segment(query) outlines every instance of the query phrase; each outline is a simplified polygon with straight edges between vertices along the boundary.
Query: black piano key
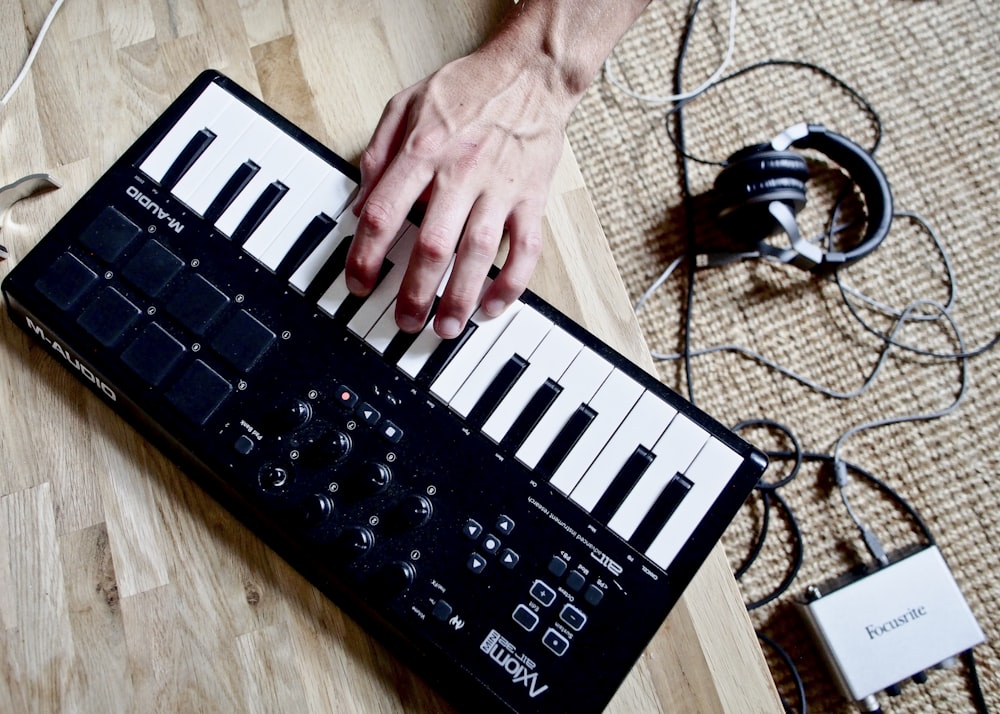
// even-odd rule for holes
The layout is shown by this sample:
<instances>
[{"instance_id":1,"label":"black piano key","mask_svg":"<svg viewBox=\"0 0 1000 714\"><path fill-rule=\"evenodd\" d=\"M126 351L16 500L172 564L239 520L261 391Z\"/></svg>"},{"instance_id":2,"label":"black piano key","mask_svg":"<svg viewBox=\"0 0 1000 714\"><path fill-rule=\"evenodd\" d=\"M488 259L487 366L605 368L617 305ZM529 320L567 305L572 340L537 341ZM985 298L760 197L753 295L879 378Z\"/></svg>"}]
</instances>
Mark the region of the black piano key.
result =
<instances>
[{"instance_id":1,"label":"black piano key","mask_svg":"<svg viewBox=\"0 0 1000 714\"><path fill-rule=\"evenodd\" d=\"M640 551L646 551L692 487L694 483L678 472L664 488L633 534L628 540L631 545Z\"/></svg>"},{"instance_id":2,"label":"black piano key","mask_svg":"<svg viewBox=\"0 0 1000 714\"><path fill-rule=\"evenodd\" d=\"M315 303L319 300L345 268L346 260L354 236L350 235L344 238L334 251L330 257L319 270L305 290L305 296Z\"/></svg>"},{"instance_id":3,"label":"black piano key","mask_svg":"<svg viewBox=\"0 0 1000 714\"><path fill-rule=\"evenodd\" d=\"M160 184L164 188L170 191L208 147L216 137L216 134L207 128L203 128L192 137L164 174Z\"/></svg>"},{"instance_id":4,"label":"black piano key","mask_svg":"<svg viewBox=\"0 0 1000 714\"><path fill-rule=\"evenodd\" d=\"M551 379L547 379L531 398L521 413L515 420L502 440L502 446L512 451L517 451L562 390L561 386Z\"/></svg>"},{"instance_id":5,"label":"black piano key","mask_svg":"<svg viewBox=\"0 0 1000 714\"><path fill-rule=\"evenodd\" d=\"M383 353L383 357L385 361L391 364L396 364L411 347L419 335L419 333L413 333L398 331L390 342Z\"/></svg>"},{"instance_id":6,"label":"black piano key","mask_svg":"<svg viewBox=\"0 0 1000 714\"><path fill-rule=\"evenodd\" d=\"M416 381L425 388L435 381L440 374L447 366L477 328L476 324L470 320L463 331L457 337L447 340L442 340L441 342L427 360L416 377Z\"/></svg>"},{"instance_id":7,"label":"black piano key","mask_svg":"<svg viewBox=\"0 0 1000 714\"><path fill-rule=\"evenodd\" d=\"M474 429L480 429L512 387L516 381L528 366L529 362L519 355L515 353L498 372L468 414L467 421Z\"/></svg>"},{"instance_id":8,"label":"black piano key","mask_svg":"<svg viewBox=\"0 0 1000 714\"><path fill-rule=\"evenodd\" d=\"M235 170L219 192L213 199L203 215L206 221L213 224L217 222L236 197L248 184L260 169L259 165L252 161L246 161Z\"/></svg>"},{"instance_id":9,"label":"black piano key","mask_svg":"<svg viewBox=\"0 0 1000 714\"><path fill-rule=\"evenodd\" d=\"M279 181L274 181L265 188L233 232L231 240L238 245L243 245L288 191L289 187Z\"/></svg>"},{"instance_id":10,"label":"black piano key","mask_svg":"<svg viewBox=\"0 0 1000 714\"><path fill-rule=\"evenodd\" d=\"M291 277L306 258L317 248L319 244L329 233L337 223L325 213L321 213L313 218L293 244L280 262L275 271L276 275L286 280Z\"/></svg>"},{"instance_id":11,"label":"black piano key","mask_svg":"<svg viewBox=\"0 0 1000 714\"><path fill-rule=\"evenodd\" d=\"M367 299L367 296L363 297L357 296L353 294L349 294L337 309L334 314L334 322L339 325L346 325L355 315ZM373 290L379 285L394 265L391 261L384 260L374 286Z\"/></svg>"},{"instance_id":12,"label":"black piano key","mask_svg":"<svg viewBox=\"0 0 1000 714\"><path fill-rule=\"evenodd\" d=\"M639 445L625 463L604 492L591 512L592 516L602 523L608 523L639 479L655 459L655 454L644 446Z\"/></svg>"},{"instance_id":13,"label":"black piano key","mask_svg":"<svg viewBox=\"0 0 1000 714\"><path fill-rule=\"evenodd\" d=\"M596 417L598 413L585 404L581 404L579 408L572 414L557 436L543 454L536 465L534 473L540 477L547 480L551 478L566 456Z\"/></svg>"},{"instance_id":14,"label":"black piano key","mask_svg":"<svg viewBox=\"0 0 1000 714\"><path fill-rule=\"evenodd\" d=\"M410 348L419 336L419 332L404 332L400 330L394 336L384 351L382 355L386 362L392 364L396 364ZM436 313L440 302L440 296L435 298L428 316L428 320L432 319Z\"/></svg>"}]
</instances>

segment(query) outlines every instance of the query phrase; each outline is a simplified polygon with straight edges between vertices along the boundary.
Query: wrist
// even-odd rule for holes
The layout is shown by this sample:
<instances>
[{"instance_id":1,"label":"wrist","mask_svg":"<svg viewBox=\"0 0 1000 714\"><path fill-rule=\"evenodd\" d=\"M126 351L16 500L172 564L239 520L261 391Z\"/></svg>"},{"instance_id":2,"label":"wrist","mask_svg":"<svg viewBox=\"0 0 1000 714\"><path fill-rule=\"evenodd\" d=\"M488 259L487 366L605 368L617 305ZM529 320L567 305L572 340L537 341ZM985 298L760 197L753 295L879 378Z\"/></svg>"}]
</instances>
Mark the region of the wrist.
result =
<instances>
[{"instance_id":1,"label":"wrist","mask_svg":"<svg viewBox=\"0 0 1000 714\"><path fill-rule=\"evenodd\" d=\"M507 62L523 71L529 71L546 86L549 93L571 112L599 72L605 59L623 34L651 0L520 0L482 50L494 54L493 61Z\"/></svg>"}]
</instances>

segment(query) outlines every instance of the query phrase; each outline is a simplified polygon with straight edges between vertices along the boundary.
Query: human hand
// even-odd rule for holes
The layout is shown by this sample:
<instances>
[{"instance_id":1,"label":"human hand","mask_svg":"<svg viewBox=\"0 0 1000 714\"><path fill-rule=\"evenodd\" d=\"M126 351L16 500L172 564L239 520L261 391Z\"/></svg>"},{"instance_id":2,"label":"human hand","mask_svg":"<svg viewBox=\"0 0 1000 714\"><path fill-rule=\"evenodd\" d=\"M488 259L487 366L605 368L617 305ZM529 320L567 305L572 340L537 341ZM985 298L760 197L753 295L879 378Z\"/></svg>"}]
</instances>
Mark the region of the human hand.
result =
<instances>
[{"instance_id":1,"label":"human hand","mask_svg":"<svg viewBox=\"0 0 1000 714\"><path fill-rule=\"evenodd\" d=\"M401 330L412 333L422 328L454 255L454 263L434 318L434 329L443 339L458 336L478 304L490 317L501 313L524 292L542 248L541 220L549 188L563 145L563 130L576 98L560 91L542 57L524 57L486 47L455 61L390 100L361 159L361 194L354 206L360 222L346 262L348 286L353 294L364 296L374 288L383 260L413 204L425 200L425 213L397 298L395 316ZM484 281L495 258L505 229L509 237L509 254L498 274L484 293Z\"/></svg>"}]
</instances>

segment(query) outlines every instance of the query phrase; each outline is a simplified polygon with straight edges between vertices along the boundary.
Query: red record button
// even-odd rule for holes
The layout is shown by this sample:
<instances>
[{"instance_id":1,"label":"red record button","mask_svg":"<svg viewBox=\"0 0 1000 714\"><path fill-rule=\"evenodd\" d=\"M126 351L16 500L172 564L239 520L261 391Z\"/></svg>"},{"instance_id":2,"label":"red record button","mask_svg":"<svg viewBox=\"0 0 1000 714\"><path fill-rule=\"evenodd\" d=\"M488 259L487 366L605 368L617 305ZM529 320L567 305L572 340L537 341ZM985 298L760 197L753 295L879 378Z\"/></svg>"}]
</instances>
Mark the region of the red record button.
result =
<instances>
[{"instance_id":1,"label":"red record button","mask_svg":"<svg viewBox=\"0 0 1000 714\"><path fill-rule=\"evenodd\" d=\"M344 407L350 409L356 405L358 401L358 396L350 389L340 384L335 391L335 400Z\"/></svg>"}]
</instances>

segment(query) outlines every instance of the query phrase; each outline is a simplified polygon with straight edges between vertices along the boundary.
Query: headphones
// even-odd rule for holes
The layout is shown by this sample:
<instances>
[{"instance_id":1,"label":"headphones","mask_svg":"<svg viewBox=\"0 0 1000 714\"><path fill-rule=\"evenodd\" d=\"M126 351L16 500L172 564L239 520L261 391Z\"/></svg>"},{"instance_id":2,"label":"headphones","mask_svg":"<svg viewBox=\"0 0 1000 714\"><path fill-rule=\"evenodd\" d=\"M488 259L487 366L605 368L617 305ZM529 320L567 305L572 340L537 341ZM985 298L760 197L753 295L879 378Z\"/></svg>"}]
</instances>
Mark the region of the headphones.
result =
<instances>
[{"instance_id":1,"label":"headphones","mask_svg":"<svg viewBox=\"0 0 1000 714\"><path fill-rule=\"evenodd\" d=\"M819 273L829 272L857 261L875 250L889 232L893 212L891 192L885 174L867 151L848 139L817 124L801 123L788 128L769 142L745 147L728 158L712 188L717 222L725 233L748 251L739 253L717 253L709 255L709 264L719 264L743 258L760 257ZM803 238L797 226L795 215L806 204L806 183L809 177L807 161L792 148L817 150L845 170L863 196L867 212L867 223L864 236L856 246L846 251L827 250ZM777 247L767 239L783 230L791 242L789 247Z\"/></svg>"}]
</instances>

